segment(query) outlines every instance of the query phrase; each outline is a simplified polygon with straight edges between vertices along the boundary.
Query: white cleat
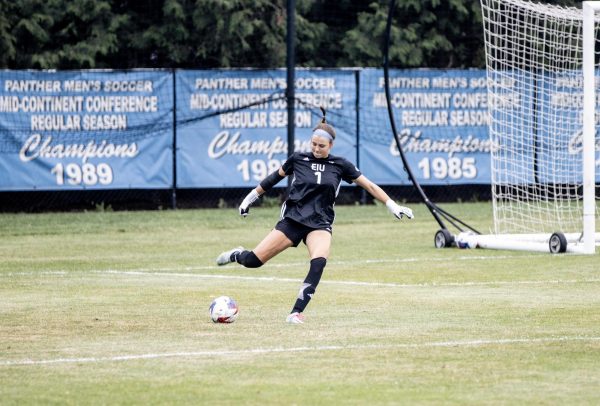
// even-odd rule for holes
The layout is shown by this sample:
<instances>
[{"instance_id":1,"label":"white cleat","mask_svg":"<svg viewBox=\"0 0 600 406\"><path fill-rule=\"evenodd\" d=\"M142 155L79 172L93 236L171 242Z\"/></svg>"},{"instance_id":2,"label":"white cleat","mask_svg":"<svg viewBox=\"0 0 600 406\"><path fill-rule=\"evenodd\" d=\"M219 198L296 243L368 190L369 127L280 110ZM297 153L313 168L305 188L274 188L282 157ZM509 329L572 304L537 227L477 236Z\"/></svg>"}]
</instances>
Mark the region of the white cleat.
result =
<instances>
[{"instance_id":1,"label":"white cleat","mask_svg":"<svg viewBox=\"0 0 600 406\"><path fill-rule=\"evenodd\" d=\"M231 256L237 255L243 251L245 251L243 247L240 246L224 252L223 252L217 257L216 261L219 266L225 265L229 263L234 262L234 260Z\"/></svg>"},{"instance_id":2,"label":"white cleat","mask_svg":"<svg viewBox=\"0 0 600 406\"><path fill-rule=\"evenodd\" d=\"M289 314L286 319L286 322L292 324L303 324L304 322L304 316L303 314L298 312L294 312L294 313Z\"/></svg>"}]
</instances>

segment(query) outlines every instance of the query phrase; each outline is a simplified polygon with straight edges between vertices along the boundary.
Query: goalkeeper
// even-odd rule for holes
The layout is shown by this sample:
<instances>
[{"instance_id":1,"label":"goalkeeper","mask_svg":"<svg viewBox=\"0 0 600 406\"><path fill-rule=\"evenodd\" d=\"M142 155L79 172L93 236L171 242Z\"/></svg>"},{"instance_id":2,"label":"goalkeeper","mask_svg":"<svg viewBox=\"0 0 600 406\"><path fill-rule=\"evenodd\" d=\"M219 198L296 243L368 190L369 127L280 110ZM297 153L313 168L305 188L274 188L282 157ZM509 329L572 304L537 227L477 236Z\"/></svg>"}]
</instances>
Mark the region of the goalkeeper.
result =
<instances>
[{"instance_id":1,"label":"goalkeeper","mask_svg":"<svg viewBox=\"0 0 600 406\"><path fill-rule=\"evenodd\" d=\"M310 268L308 274L301 287L291 313L286 318L287 322L297 324L304 322L303 312L314 294L323 272L329 255L332 238L332 226L335 218L334 205L342 180L359 185L375 198L386 205L389 211L400 220L404 216L413 218L412 210L397 204L378 186L365 177L354 165L344 158L330 154L336 135L334 128L326 122L324 109L321 123L314 128L311 139L311 153L295 153L287 159L279 169L269 175L245 197L239 208L240 215L247 216L251 204L285 177L291 175L293 179L288 197L281 209L281 219L270 233L251 251L238 247L222 253L217 257L217 265L224 265L234 261L248 268L258 268L285 249L298 246L301 241L306 245L310 259Z\"/></svg>"}]
</instances>

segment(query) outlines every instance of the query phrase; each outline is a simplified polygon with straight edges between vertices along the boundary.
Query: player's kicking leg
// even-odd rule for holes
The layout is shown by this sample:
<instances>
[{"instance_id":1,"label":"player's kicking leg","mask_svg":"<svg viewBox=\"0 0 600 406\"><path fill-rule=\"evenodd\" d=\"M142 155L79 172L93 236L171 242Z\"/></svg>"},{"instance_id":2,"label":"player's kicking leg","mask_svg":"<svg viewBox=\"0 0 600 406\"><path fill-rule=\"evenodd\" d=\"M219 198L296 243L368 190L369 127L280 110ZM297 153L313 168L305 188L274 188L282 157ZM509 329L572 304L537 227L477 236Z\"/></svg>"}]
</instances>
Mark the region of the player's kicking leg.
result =
<instances>
[{"instance_id":1,"label":"player's kicking leg","mask_svg":"<svg viewBox=\"0 0 600 406\"><path fill-rule=\"evenodd\" d=\"M225 265L229 263L236 262L248 268L257 268L261 266L269 260L284 250L292 246L292 242L279 230L272 230L257 246L254 250L250 251L246 250L242 247L237 247L222 253L218 256L216 261L218 265Z\"/></svg>"}]
</instances>

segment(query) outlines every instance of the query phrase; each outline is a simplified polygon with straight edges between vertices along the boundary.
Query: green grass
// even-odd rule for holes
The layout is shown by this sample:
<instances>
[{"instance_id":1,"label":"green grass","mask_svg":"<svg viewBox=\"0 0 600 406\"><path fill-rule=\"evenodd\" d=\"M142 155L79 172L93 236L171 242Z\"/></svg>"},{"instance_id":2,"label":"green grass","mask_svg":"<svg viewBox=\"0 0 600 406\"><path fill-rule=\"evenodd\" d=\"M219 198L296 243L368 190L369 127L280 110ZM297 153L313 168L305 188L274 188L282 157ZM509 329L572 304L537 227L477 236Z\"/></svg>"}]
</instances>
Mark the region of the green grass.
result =
<instances>
[{"instance_id":1,"label":"green grass","mask_svg":"<svg viewBox=\"0 0 600 406\"><path fill-rule=\"evenodd\" d=\"M317 404L600 404L600 257L488 250L434 249L432 240L438 227L423 205L416 205L414 220L396 221L383 206L338 206L332 251L323 279L307 311L304 326L283 323L309 266L304 245L285 252L260 269L246 269L234 264L219 269L213 263L219 252L240 244L252 248L276 223L279 208L254 209L246 220L237 217L236 209L139 212L110 212L27 214L0 214L0 404ZM212 298L224 294L234 297L242 309L238 320L229 326L211 323L206 310ZM491 227L491 208L486 202L443 206L482 231Z\"/></svg>"}]
</instances>

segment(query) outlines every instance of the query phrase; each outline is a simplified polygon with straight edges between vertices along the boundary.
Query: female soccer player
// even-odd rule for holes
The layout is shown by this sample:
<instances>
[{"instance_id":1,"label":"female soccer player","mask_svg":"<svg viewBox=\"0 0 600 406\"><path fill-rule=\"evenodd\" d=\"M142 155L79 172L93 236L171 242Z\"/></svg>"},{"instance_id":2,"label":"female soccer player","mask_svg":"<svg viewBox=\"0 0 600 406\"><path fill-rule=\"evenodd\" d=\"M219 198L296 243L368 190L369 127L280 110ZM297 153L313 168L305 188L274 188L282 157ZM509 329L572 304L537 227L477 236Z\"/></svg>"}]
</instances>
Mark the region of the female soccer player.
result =
<instances>
[{"instance_id":1,"label":"female soccer player","mask_svg":"<svg viewBox=\"0 0 600 406\"><path fill-rule=\"evenodd\" d=\"M342 180L359 185L375 198L386 205L390 212L399 219L405 216L413 218L412 210L397 204L378 186L365 177L354 165L344 158L330 154L336 135L334 128L326 122L324 109L321 123L314 128L311 139L311 153L295 153L287 159L279 169L269 175L254 189L245 198L239 207L239 213L244 217L248 215L250 205L264 193L269 190L286 176L294 175L288 197L281 209L281 219L270 233L251 251L238 247L222 253L217 257L217 265L224 265L234 261L248 268L258 268L275 256L291 246L297 247L302 240L307 248L311 259L309 272L299 291L297 299L290 314L286 318L286 322L297 324L304 322L303 312L314 294L323 272L330 250L334 217L334 203L339 191Z\"/></svg>"}]
</instances>

